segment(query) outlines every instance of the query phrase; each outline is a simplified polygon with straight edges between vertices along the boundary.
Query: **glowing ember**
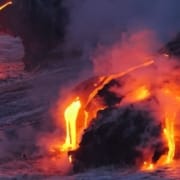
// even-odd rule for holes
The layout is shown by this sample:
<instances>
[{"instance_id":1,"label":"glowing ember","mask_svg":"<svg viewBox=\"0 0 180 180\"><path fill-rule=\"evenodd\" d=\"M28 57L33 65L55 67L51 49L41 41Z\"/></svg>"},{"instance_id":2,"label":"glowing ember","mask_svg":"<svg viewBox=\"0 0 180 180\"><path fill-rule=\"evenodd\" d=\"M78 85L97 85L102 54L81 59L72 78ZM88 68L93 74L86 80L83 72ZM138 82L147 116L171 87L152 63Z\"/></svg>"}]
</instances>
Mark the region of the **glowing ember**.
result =
<instances>
[{"instance_id":1,"label":"glowing ember","mask_svg":"<svg viewBox=\"0 0 180 180\"><path fill-rule=\"evenodd\" d=\"M127 101L132 102L141 101L147 99L149 97L150 97L151 94L148 88L144 85L145 86L141 86L139 87L134 91L127 95L129 96L126 98L126 101L129 100Z\"/></svg>"},{"instance_id":2,"label":"glowing ember","mask_svg":"<svg viewBox=\"0 0 180 180\"><path fill-rule=\"evenodd\" d=\"M77 145L77 140L76 123L78 114L81 107L81 103L79 99L79 97L77 97L76 100L71 103L66 109L64 114L66 122L66 140L62 148L64 151L69 150L71 150L76 149Z\"/></svg>"},{"instance_id":3,"label":"glowing ember","mask_svg":"<svg viewBox=\"0 0 180 180\"><path fill-rule=\"evenodd\" d=\"M153 162L148 163L145 161L143 165L142 170L152 170L157 166L158 166L171 163L173 160L175 153L175 142L174 127L175 113L169 113L171 112L167 113L166 114L165 121L165 125L164 132L168 146L168 152L166 156L162 156L160 160L158 161L156 165L152 163Z\"/></svg>"},{"instance_id":4,"label":"glowing ember","mask_svg":"<svg viewBox=\"0 0 180 180\"><path fill-rule=\"evenodd\" d=\"M62 151L75 150L77 147L77 142L80 132L77 132L77 120L78 114L82 105L81 104L79 97L77 97L76 100L71 103L66 109L64 113L64 115L66 123L66 139L61 149ZM146 62L145 63L131 68L124 72L114 75L112 75L106 78L105 77L101 77L99 81L100 81L101 85L100 85L94 89L92 93L90 93L87 103L88 104L100 89L107 83L114 78L119 77L143 67L153 64L153 60ZM137 99L141 100L149 95L149 91L144 87L139 88L136 93ZM88 112L86 111L84 111L85 118L84 119L84 129L87 127L88 123ZM101 109L103 108L98 108Z\"/></svg>"},{"instance_id":5,"label":"glowing ember","mask_svg":"<svg viewBox=\"0 0 180 180\"><path fill-rule=\"evenodd\" d=\"M0 6L0 11L7 7L8 6L13 4L13 2L11 1L9 1L4 4Z\"/></svg>"}]
</instances>

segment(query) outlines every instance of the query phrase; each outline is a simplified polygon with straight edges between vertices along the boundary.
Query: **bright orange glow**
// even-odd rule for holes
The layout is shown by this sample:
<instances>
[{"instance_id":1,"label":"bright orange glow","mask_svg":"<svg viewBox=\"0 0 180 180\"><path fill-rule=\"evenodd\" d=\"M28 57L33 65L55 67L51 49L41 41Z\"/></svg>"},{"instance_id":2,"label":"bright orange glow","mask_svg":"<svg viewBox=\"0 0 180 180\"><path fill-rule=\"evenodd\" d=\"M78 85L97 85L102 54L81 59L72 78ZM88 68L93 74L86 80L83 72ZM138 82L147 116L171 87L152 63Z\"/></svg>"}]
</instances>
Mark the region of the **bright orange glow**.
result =
<instances>
[{"instance_id":1,"label":"bright orange glow","mask_svg":"<svg viewBox=\"0 0 180 180\"><path fill-rule=\"evenodd\" d=\"M127 70L117 74L113 74L108 76L102 76L98 83L93 83L92 85L93 87L87 97L87 101L80 101L81 94L78 95L67 107L64 112L64 115L66 127L66 136L64 144L59 145L59 149L66 152L70 150L74 150L78 148L78 144L82 135L83 130L87 128L89 124L89 120L93 119L94 117L100 109L107 108L97 102L96 101L92 102L92 108L86 109L88 105L101 89L112 80L121 77L138 69L146 67L152 65L155 61L151 60L137 66L132 67ZM162 111L160 116L165 117L161 124L164 124L164 128L162 132L164 136L168 149L167 153L164 155L155 163L152 160L153 154L150 152L147 153L147 158L141 166L141 170L154 170L158 166L164 165L172 162L175 155L175 131L174 126L176 118L177 111L173 112L169 105L175 102L179 102L179 90L173 86L165 87L167 86L161 86L158 91L162 96L159 100L161 101ZM149 82L140 81L140 85L135 84L134 89L127 93L126 102L128 103L141 101L146 99L153 95L153 91L151 92L150 86ZM72 163L72 158L73 157L69 156L69 162ZM78 122L82 126L80 127L78 126ZM132 89L131 84L128 88ZM166 101L163 100L166 99Z\"/></svg>"},{"instance_id":2,"label":"bright orange glow","mask_svg":"<svg viewBox=\"0 0 180 180\"><path fill-rule=\"evenodd\" d=\"M173 113L169 114L166 115L165 124L164 133L167 139L169 149L168 152L166 160L166 163L171 163L173 160L175 153L175 140L174 135L175 137L174 132L174 126L175 114Z\"/></svg>"},{"instance_id":3,"label":"bright orange glow","mask_svg":"<svg viewBox=\"0 0 180 180\"><path fill-rule=\"evenodd\" d=\"M78 146L78 142L80 138L81 133L79 129L77 129L77 124L78 114L82 105L79 98L78 96L66 109L65 108L64 115L66 123L66 138L65 142L62 146L61 149L62 151L75 150ZM144 67L148 66L154 63L155 62L151 60L142 64L128 69L128 70L121 73L112 75L105 78L106 77L100 77L100 82L101 84L99 86L95 85L95 89L91 92L88 98L88 100L86 104L87 105L101 88L107 83L111 81L114 78L120 77L138 69ZM144 86L136 90L135 96L137 96L136 99L137 100L141 100L149 96L149 92L147 88ZM83 118L84 124L84 130L88 125L88 119L89 115L87 111L84 110L84 120ZM72 159L70 156L69 159L70 163L72 160ZM102 107L101 107L96 110L102 109Z\"/></svg>"},{"instance_id":4,"label":"bright orange glow","mask_svg":"<svg viewBox=\"0 0 180 180\"><path fill-rule=\"evenodd\" d=\"M126 101L131 102L141 101L147 99L149 96L150 98L151 93L148 88L144 85L145 86L141 86L139 87L134 91L128 94L127 95Z\"/></svg>"},{"instance_id":5,"label":"bright orange glow","mask_svg":"<svg viewBox=\"0 0 180 180\"><path fill-rule=\"evenodd\" d=\"M87 111L84 111L85 117L85 124L84 129L88 127L88 118L89 116Z\"/></svg>"},{"instance_id":6,"label":"bright orange glow","mask_svg":"<svg viewBox=\"0 0 180 180\"><path fill-rule=\"evenodd\" d=\"M1 6L0 7L0 11L7 7L8 6L13 4L13 2L11 1L9 1L7 2Z\"/></svg>"},{"instance_id":7,"label":"bright orange glow","mask_svg":"<svg viewBox=\"0 0 180 180\"><path fill-rule=\"evenodd\" d=\"M137 100L143 100L150 96L150 93L148 89L144 86L141 87L135 91L135 95Z\"/></svg>"},{"instance_id":8,"label":"bright orange glow","mask_svg":"<svg viewBox=\"0 0 180 180\"><path fill-rule=\"evenodd\" d=\"M178 129L180 126L178 119L180 116L180 79L179 62L175 60L171 62L172 55L165 53L160 55L156 53L152 55L152 51L154 48L154 42L150 42L150 46L146 43L146 39L141 43L136 36L133 36L131 41L125 41L125 43L115 44L110 51L104 52L102 56L99 52L97 53L99 57L95 57L95 62L94 67L96 74L92 78L82 82L78 86L74 87L72 93L67 101L64 98L64 102L58 107L58 114L55 113L59 128L64 127L65 131L62 137L57 137L57 141L51 141L50 145L46 142L48 145L47 149L53 154L66 154L68 163L74 163L75 162L73 151L77 149L83 137L84 130L90 125L94 125L92 121L96 119L101 119L101 111L109 107L108 102L109 98L112 100L108 93L113 93L114 96L121 99L109 106L115 109L134 106L147 110L152 117L153 124L156 129L151 132L151 128L147 127L141 137L142 142L136 149L141 152L140 158L135 159L135 163L142 170L150 171L155 169L160 166L164 166L173 162L174 158L180 156L180 146L177 145L180 141L180 133L178 133ZM13 3L9 0L9 2L1 6L0 5L0 10ZM141 122L139 121L140 124L134 124L141 127ZM56 161L56 157L52 159ZM134 44L130 42L137 42ZM101 96L101 90L103 91ZM62 100L63 95L60 99ZM146 118L146 113L144 117Z\"/></svg>"},{"instance_id":9,"label":"bright orange glow","mask_svg":"<svg viewBox=\"0 0 180 180\"><path fill-rule=\"evenodd\" d=\"M64 145L62 146L62 150L66 151L67 150L72 150L76 149L77 145L77 140L76 123L78 114L81 107L81 103L79 99L79 97L77 97L76 100L71 103L66 109L64 113L64 115L66 123L66 139Z\"/></svg>"},{"instance_id":10,"label":"bright orange glow","mask_svg":"<svg viewBox=\"0 0 180 180\"><path fill-rule=\"evenodd\" d=\"M145 161L143 165L142 171L143 170L149 170L150 171L154 169L154 164L152 163L148 163Z\"/></svg>"},{"instance_id":11,"label":"bright orange glow","mask_svg":"<svg viewBox=\"0 0 180 180\"><path fill-rule=\"evenodd\" d=\"M97 93L100 89L102 89L104 85L111 81L112 79L119 78L138 69L148 66L152 65L154 62L153 60L150 60L142 64L132 67L127 70L117 74L113 74L105 78L103 77L101 77L103 80L102 84L93 90L89 96L89 97L87 101L87 105Z\"/></svg>"}]
</instances>

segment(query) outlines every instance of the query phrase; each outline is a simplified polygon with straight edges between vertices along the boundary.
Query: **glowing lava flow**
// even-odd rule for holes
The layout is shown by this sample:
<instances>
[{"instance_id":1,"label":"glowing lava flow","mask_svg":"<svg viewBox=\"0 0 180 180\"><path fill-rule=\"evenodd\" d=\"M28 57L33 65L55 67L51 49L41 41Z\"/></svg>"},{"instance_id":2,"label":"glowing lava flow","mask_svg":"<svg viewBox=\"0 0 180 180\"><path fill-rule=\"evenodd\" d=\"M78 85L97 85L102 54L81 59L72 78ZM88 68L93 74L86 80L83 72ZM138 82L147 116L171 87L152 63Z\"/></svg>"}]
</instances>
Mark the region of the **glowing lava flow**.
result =
<instances>
[{"instance_id":1,"label":"glowing lava flow","mask_svg":"<svg viewBox=\"0 0 180 180\"><path fill-rule=\"evenodd\" d=\"M137 89L135 93L137 94L135 94L136 96L136 100L140 100L138 101L143 100L150 96L150 93L148 89L144 86L143 86L141 87L138 89Z\"/></svg>"},{"instance_id":2,"label":"glowing lava flow","mask_svg":"<svg viewBox=\"0 0 180 180\"><path fill-rule=\"evenodd\" d=\"M63 144L62 149L63 151L72 150L76 149L77 145L77 137L76 126L78 114L81 107L81 103L79 99L79 97L77 97L76 100L71 103L66 109L64 113L64 115L66 122L66 139L64 145Z\"/></svg>"},{"instance_id":3,"label":"glowing lava flow","mask_svg":"<svg viewBox=\"0 0 180 180\"><path fill-rule=\"evenodd\" d=\"M168 143L168 149L169 147L168 153L166 159L166 163L169 163L167 164L171 163L174 157L175 153L175 145L174 130L174 124L175 114L173 113L168 113L170 114L166 114L165 125L166 128L164 128L164 132Z\"/></svg>"},{"instance_id":4,"label":"glowing lava flow","mask_svg":"<svg viewBox=\"0 0 180 180\"><path fill-rule=\"evenodd\" d=\"M77 132L77 118L81 107L81 103L79 97L77 97L76 100L71 103L65 110L64 115L66 123L66 139L61 149L62 151L75 150L77 147L77 137L79 136L79 132ZM130 68L126 71L106 77L102 77L101 80L102 83L91 92L88 98L86 105L87 105L101 88L103 88L103 86L109 82L114 78L120 77L138 69L144 67L148 66L154 63L153 59L142 64ZM142 86L141 93L141 97L137 97L141 99L146 97L148 95L148 91L143 87ZM87 119L88 114L85 110L85 119L84 119L86 126L87 124Z\"/></svg>"},{"instance_id":5,"label":"glowing lava flow","mask_svg":"<svg viewBox=\"0 0 180 180\"><path fill-rule=\"evenodd\" d=\"M4 4L0 6L0 11L7 7L8 6L13 4L13 2L11 1L9 1Z\"/></svg>"},{"instance_id":6,"label":"glowing lava flow","mask_svg":"<svg viewBox=\"0 0 180 180\"><path fill-rule=\"evenodd\" d=\"M154 62L153 60L148 60L150 61L145 62L142 64L132 67L127 70L117 74L113 74L107 77L103 77L105 78L102 77L102 82L103 81L101 85L94 89L94 91L92 91L92 92L89 96L89 97L87 101L87 105L97 93L100 89L102 89L104 85L111 81L113 79L121 77L129 73L141 68L152 65Z\"/></svg>"},{"instance_id":7,"label":"glowing lava flow","mask_svg":"<svg viewBox=\"0 0 180 180\"><path fill-rule=\"evenodd\" d=\"M79 129L77 127L78 116L81 110L85 111L84 112L84 116L81 120L84 124L84 130L88 125L89 112L86 111L86 107L92 100L95 97L99 90L100 90L113 79L121 77L138 69L148 66L152 65L155 61L151 60L137 66L132 67L125 71L117 74L113 74L109 76L102 76L99 85L95 87L89 95L87 101L82 105L79 97L76 97L74 101L70 103L68 107L66 108L64 112L64 116L66 123L66 138L64 143L61 147L61 151L65 151L74 150L78 148L78 144L81 133ZM167 154L161 158L160 158L156 164L152 162L152 158L149 154L148 160L144 162L142 169L143 170L152 170L157 166L166 164L171 163L174 157L175 153L175 140L174 127L175 117L176 112L174 113L168 109L165 110L167 111L163 111L163 114L165 114L165 120L164 118L165 125L164 129L163 129L166 142L167 142L168 150ZM149 88L148 89L148 84L144 84L142 87L142 85L135 90L132 94L128 94L128 102L135 101L140 101L146 99L151 96L151 92ZM174 94L169 90L169 91L165 90L167 91L161 91L162 95L166 94L170 94L170 95ZM69 159L70 163L72 161L72 157L70 156L69 155ZM177 102L177 97L175 97L175 98Z\"/></svg>"},{"instance_id":8,"label":"glowing lava flow","mask_svg":"<svg viewBox=\"0 0 180 180\"><path fill-rule=\"evenodd\" d=\"M179 107L179 99L177 95L176 94L175 90L165 87L161 92L162 96L163 94L163 99L168 99L168 102L165 102L161 105L165 108L163 112L165 117L164 120L164 122L165 126L163 130L165 137L166 143L167 141L168 150L167 154L161 158L159 160L156 165L151 162L144 162L143 170L152 170L157 166L166 165L164 164L169 164L173 161L175 154L176 147L175 140L175 123L177 111L177 109L175 106ZM173 104L173 107L169 106L169 104Z\"/></svg>"},{"instance_id":9,"label":"glowing lava flow","mask_svg":"<svg viewBox=\"0 0 180 180\"><path fill-rule=\"evenodd\" d=\"M169 112L165 114L165 125L164 132L165 136L168 146L168 152L166 156L162 156L162 160L161 158L157 163L158 164L153 164L152 162L148 162L147 164L146 160L143 165L142 170L146 170L150 171L154 169L157 165L158 166L171 163L173 161L175 153L175 141L174 126L174 122L176 114L174 113Z\"/></svg>"},{"instance_id":10,"label":"glowing lava flow","mask_svg":"<svg viewBox=\"0 0 180 180\"><path fill-rule=\"evenodd\" d=\"M66 138L65 142L62 146L61 150L63 151L74 150L77 148L77 138L79 137L79 133L77 130L77 120L78 114L82 105L81 104L79 97L77 97L76 100L71 103L65 110L64 115L66 123ZM102 77L101 80L102 83L92 91L89 96L86 105L87 105L101 88L106 84L112 80L114 78L120 77L138 69L144 67L148 66L154 63L153 59L144 63L133 67L128 69L128 70L121 73L111 75L111 76L106 77ZM143 87L140 89L141 97L139 96L137 97L141 99L144 98L148 95L149 92ZM87 122L88 114L85 110L84 112L85 116L84 122L85 126L87 126Z\"/></svg>"}]
</instances>

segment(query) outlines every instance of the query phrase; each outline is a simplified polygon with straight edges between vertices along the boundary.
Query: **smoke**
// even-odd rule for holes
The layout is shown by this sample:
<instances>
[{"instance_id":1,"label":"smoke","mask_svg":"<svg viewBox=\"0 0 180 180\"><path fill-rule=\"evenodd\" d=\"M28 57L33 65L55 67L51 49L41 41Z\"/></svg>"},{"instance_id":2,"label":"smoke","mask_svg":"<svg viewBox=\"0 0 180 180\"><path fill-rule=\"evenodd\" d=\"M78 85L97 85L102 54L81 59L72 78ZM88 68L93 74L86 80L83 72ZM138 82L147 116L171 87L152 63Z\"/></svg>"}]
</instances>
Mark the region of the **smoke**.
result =
<instances>
[{"instance_id":1,"label":"smoke","mask_svg":"<svg viewBox=\"0 0 180 180\"><path fill-rule=\"evenodd\" d=\"M106 74L106 75L114 73L118 73L128 69L129 68L143 63L148 61L155 55L158 48L159 46L160 48L160 43L157 41L154 33L148 30L144 30L130 35L126 34L125 33L122 39L118 39L111 45L102 45L98 47L97 47L92 56L93 60L94 69L94 73L98 75Z\"/></svg>"},{"instance_id":2,"label":"smoke","mask_svg":"<svg viewBox=\"0 0 180 180\"><path fill-rule=\"evenodd\" d=\"M154 88L151 86L161 86L163 80L167 80L164 76L165 72L169 74L174 69L174 65L171 69L171 61L170 63L163 57L157 57L157 51L162 47L164 43L179 31L179 22L174 17L180 13L174 9L177 1L163 1L159 0L155 2L150 2L148 3L141 0L133 1L115 1L101 0L97 1L91 0L82 0L74 1L70 0L65 3L69 10L70 16L70 21L66 33L66 48L72 50L81 51L83 55L82 57L87 62L89 59L93 64L93 75L109 75L113 73L118 73L153 59L157 63L148 69L142 69L134 74L132 79L124 91L125 98L123 103L134 103L132 97L135 98L135 102L139 97L133 97L135 89L147 84L147 89L154 93ZM162 119L165 117L158 117L164 111L166 107L162 105L162 110L157 110L158 119ZM163 104L163 98L159 97L158 91L156 94L161 104ZM157 75L157 81L153 82L154 79L152 75ZM65 122L62 122L62 128ZM145 132L142 136L146 136ZM118 93L113 90L112 92ZM58 106L64 106L62 104Z\"/></svg>"},{"instance_id":3,"label":"smoke","mask_svg":"<svg viewBox=\"0 0 180 180\"><path fill-rule=\"evenodd\" d=\"M127 32L131 34L145 29L153 30L161 41L165 42L173 36L179 31L180 23L178 19L180 14L178 6L180 5L180 2L177 0L171 0L173 1L165 0L150 1L138 0L98 0L100 1L92 0L71 0L67 1L68 8L69 6L70 19L66 34L66 39L69 45L72 47L80 48L87 52L98 44L103 44L112 43L120 38L122 32Z\"/></svg>"},{"instance_id":4,"label":"smoke","mask_svg":"<svg viewBox=\"0 0 180 180\"><path fill-rule=\"evenodd\" d=\"M120 145L121 153L116 142L112 141L117 138L120 141L131 142L126 137L115 132L124 132L127 127L125 135L130 136L135 128L129 124L127 118L131 113L127 111L121 121L126 124L126 128L116 125L120 122L120 118L117 116L124 107L128 106L138 108L138 103L142 103L140 107L141 110L147 110L142 118L147 126L142 128L142 124L139 117L137 118L130 116L130 119L138 121L134 124L145 131L141 133L140 147L136 144L133 148L140 150L148 158L152 159L152 162L156 162L162 154L167 154L167 158L166 162L170 162L174 157L174 153L177 157L179 150L176 146L176 142L179 137L178 129L179 125L178 119L180 110L179 107L179 66L179 62L163 55L154 54L153 59L153 63L150 65L130 72L125 69L126 74L122 76L118 74L113 76L109 73L118 73L124 61L120 61L117 64L116 59L121 55L125 61L125 66L129 65L132 69L132 63L141 63L137 61L145 61L149 48L148 43L144 45L141 40L140 42L138 48L129 55L124 49L133 47L133 43L129 46L123 46L118 49L116 47L108 49L102 54L105 65L107 62L115 62L116 67L112 68L107 64L107 69L102 73L110 75L108 77L113 77L112 82L109 78L109 82L101 89L97 93L91 100L90 105L91 106L88 110L88 104L85 108L90 115L92 109L96 111L96 115L90 116L90 125L85 131L80 142L80 147L72 153L74 159L74 167L78 169L77 171L85 166L92 166L101 165L111 164L111 160L113 161L113 159L125 162L124 157L129 157L134 153L129 153L127 156L123 154L133 147L131 143L125 143L124 145ZM154 121L155 125L159 123L160 127L154 129L152 125L146 124ZM156 136L156 129L161 137L161 143L154 135ZM148 114L153 114L155 118L148 120ZM104 70L103 66L103 61L97 65ZM109 151L111 140L113 152ZM114 153L118 148L117 156L113 157ZM136 110L132 110L132 115L136 114ZM116 124L110 123L112 118ZM163 147L164 144L168 144L168 148ZM108 139L114 132L115 136ZM108 162L102 160L107 160L107 157L111 159ZM116 52L116 56L112 56L114 51ZM111 58L108 56L106 57L107 54L111 54ZM137 137L137 133L131 138ZM99 108L96 110L97 103ZM149 139L148 144L146 138ZM91 158L90 154L94 154ZM94 139L93 138L97 139L97 143ZM125 148L123 151L121 147ZM134 156L129 159L132 160ZM113 133L109 133L108 130ZM138 43L139 41L135 38ZM122 153L124 156L121 157ZM117 107L118 109L114 111Z\"/></svg>"},{"instance_id":5,"label":"smoke","mask_svg":"<svg viewBox=\"0 0 180 180\"><path fill-rule=\"evenodd\" d=\"M65 47L82 51L83 55L82 57L86 62L88 59L92 60L93 66L93 75L108 74L120 72L133 66L143 63L154 55L157 50L161 47L163 42L167 41L179 31L180 23L178 20L180 13L178 10L180 3L178 0L159 0L155 1L131 0L97 0L68 0L65 4L69 11L70 16L65 38ZM61 73L46 73L33 82L33 90L30 95L35 104L42 106L47 103L48 108L54 107L54 103L57 99L59 89L67 91L65 94L61 93L62 100L69 92L69 86L72 87L79 81L77 76L80 70L73 67L73 70L66 69L61 71ZM18 130L17 137L9 143L8 135L2 143L2 148L0 149L2 156L8 156L12 154L12 157L18 153L22 156L21 152L28 151L26 154L33 154L35 147L36 140L42 151L49 145L49 142L59 140L62 136L61 132L64 132L63 125L58 124L57 128L60 132L52 134L52 137L48 134L50 130L46 133L37 132L37 130L31 129L27 131ZM156 83L163 81L160 74L167 74L167 77L174 69L174 65L171 69L172 63L163 60L159 62L158 67L161 71L146 70L146 76L143 78L144 69L136 75L134 79L144 79L140 81L146 83L148 78L148 85L154 80L154 76L159 77ZM29 42L36 43L38 36L40 40L43 35L43 41L45 48L49 48L49 39L56 38L49 33L47 40L42 33L43 27L47 27L46 23L43 25L36 23L40 31L32 31L29 35L29 31L25 34L21 33L29 47ZM168 98L158 96L162 104L168 104ZM46 166L49 162L50 166L45 168L50 169L52 165L47 157L43 162ZM47 116L47 129L51 129L48 124L53 124L49 116ZM15 25L22 30L32 25L34 22L29 22L27 27ZM124 90L126 95L130 88L129 86ZM56 161L55 164L60 165L63 161ZM87 75L86 72L84 76L79 79L86 79ZM57 105L62 107L63 101L58 101L61 102ZM18 152L13 152L11 149L12 146ZM54 119L59 119L58 112ZM73 81L71 86L66 82ZM57 25L57 17L55 17L55 25ZM122 93L118 91L111 90L116 93ZM36 10L35 17L39 16ZM172 102L174 107L178 104ZM59 121L64 121L63 116ZM41 17L35 22L41 21ZM55 42L51 42L53 48ZM72 61L72 59L66 59L66 61ZM16 141L23 143L19 145ZM19 134L26 134L26 137ZM62 26L67 23L62 22ZM57 28L61 30L61 25ZM33 49L38 49L34 45ZM44 53L44 48L40 49ZM65 35L62 31L61 36ZM168 77L166 80L171 81ZM134 82L132 86L134 89ZM31 8L34 10L33 5ZM48 111L47 107L44 108ZM70 62L68 65L72 65ZM41 125L45 122L43 121Z\"/></svg>"}]
</instances>

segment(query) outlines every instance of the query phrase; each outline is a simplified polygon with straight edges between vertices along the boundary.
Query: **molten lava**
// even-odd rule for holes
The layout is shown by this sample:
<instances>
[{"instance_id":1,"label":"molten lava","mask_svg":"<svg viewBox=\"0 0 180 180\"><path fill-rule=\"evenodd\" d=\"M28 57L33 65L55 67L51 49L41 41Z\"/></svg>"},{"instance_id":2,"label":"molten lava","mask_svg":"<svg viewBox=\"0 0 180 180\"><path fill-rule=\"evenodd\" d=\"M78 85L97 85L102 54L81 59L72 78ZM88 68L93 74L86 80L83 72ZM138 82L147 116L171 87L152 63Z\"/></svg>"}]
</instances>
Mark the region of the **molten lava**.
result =
<instances>
[{"instance_id":1,"label":"molten lava","mask_svg":"<svg viewBox=\"0 0 180 180\"><path fill-rule=\"evenodd\" d=\"M113 79L121 77L136 70L140 69L144 67L152 65L155 62L152 60L148 60L150 61L145 62L142 64L132 67L127 70L117 74L113 74L107 77L103 77L101 78L102 82L102 84L96 88L91 92L87 101L87 105L97 93L100 89L102 89L104 85L108 83Z\"/></svg>"},{"instance_id":2,"label":"molten lava","mask_svg":"<svg viewBox=\"0 0 180 180\"><path fill-rule=\"evenodd\" d=\"M65 110L64 115L66 123L66 138L65 142L61 148L63 151L74 150L77 148L79 140L78 137L80 138L80 136L81 132L78 132L77 125L78 114L82 106L79 97L77 97ZM154 63L153 62L152 60L139 65L138 65L129 69L128 70L121 73L112 75L106 78L104 77L99 78L99 79L101 82L101 84L97 87L95 87L93 91L90 94L87 101L87 105L102 87L109 82L114 78L120 77L125 75L140 68L148 66ZM140 100L145 99L148 95L149 97L149 93L148 89L144 86L142 87L141 87L135 91L136 100ZM88 116L88 112L86 111L84 111L85 117L83 120L85 125L84 124L84 129L86 128L88 124L87 122ZM103 109L100 106L98 110Z\"/></svg>"},{"instance_id":3,"label":"molten lava","mask_svg":"<svg viewBox=\"0 0 180 180\"><path fill-rule=\"evenodd\" d=\"M81 107L81 103L79 99L79 97L77 97L66 109L64 113L64 115L66 122L66 139L64 145L63 144L62 148L64 151L70 150L73 150L77 148L77 131L76 126L78 114Z\"/></svg>"},{"instance_id":4,"label":"molten lava","mask_svg":"<svg viewBox=\"0 0 180 180\"><path fill-rule=\"evenodd\" d=\"M169 149L168 152L166 159L166 163L168 163L168 164L172 162L175 154L175 139L174 128L174 124L176 116L177 115L173 112L168 113L170 112L166 113L165 122L165 126L164 131L168 144Z\"/></svg>"},{"instance_id":5,"label":"molten lava","mask_svg":"<svg viewBox=\"0 0 180 180\"><path fill-rule=\"evenodd\" d=\"M135 94L135 99L138 101L143 100L150 96L150 93L148 89L144 86L141 87L136 90L134 96Z\"/></svg>"},{"instance_id":6,"label":"molten lava","mask_svg":"<svg viewBox=\"0 0 180 180\"><path fill-rule=\"evenodd\" d=\"M91 91L88 95L85 101L81 99L82 94L77 94L77 97L73 101L69 103L64 112L64 115L66 127L66 136L64 144L60 146L61 151L69 152L68 151L76 150L82 137L83 130L87 128L90 122L93 121L94 115L96 116L98 111L107 108L104 104L97 104L96 100L94 105L92 102L94 109L86 107L95 99L99 91L107 84L114 79L123 77L135 71L152 65L155 61L151 60L137 66L132 67L125 71L117 74L113 74L108 76L103 76L99 78L97 83L93 83L92 86L93 87ZM150 153L148 157L144 161L141 166L141 170L153 170L157 166L171 163L173 161L175 154L175 127L176 115L178 111L178 107L173 111L171 106L174 105L179 106L179 95L178 91L170 86L162 85L164 86L158 87L158 91L160 95L156 96L158 104L161 104L162 108L161 116L164 117L162 123L164 127L161 133L162 133L168 148L167 153L159 158L156 162L153 159L153 154ZM124 97L127 103L131 103L143 101L154 97L154 93L153 89L148 81L143 81L145 82L140 83L134 87L134 89L127 93ZM69 154L69 161L73 163L73 157ZM84 125L79 128L77 124L79 123ZM164 99L167 99L167 102L164 102ZM94 111L93 113L90 111Z\"/></svg>"},{"instance_id":7,"label":"molten lava","mask_svg":"<svg viewBox=\"0 0 180 180\"><path fill-rule=\"evenodd\" d=\"M9 1L0 6L0 11L4 9L8 6L13 4L13 2L11 1Z\"/></svg>"}]
</instances>

